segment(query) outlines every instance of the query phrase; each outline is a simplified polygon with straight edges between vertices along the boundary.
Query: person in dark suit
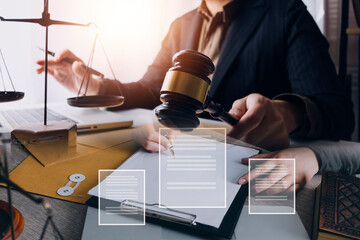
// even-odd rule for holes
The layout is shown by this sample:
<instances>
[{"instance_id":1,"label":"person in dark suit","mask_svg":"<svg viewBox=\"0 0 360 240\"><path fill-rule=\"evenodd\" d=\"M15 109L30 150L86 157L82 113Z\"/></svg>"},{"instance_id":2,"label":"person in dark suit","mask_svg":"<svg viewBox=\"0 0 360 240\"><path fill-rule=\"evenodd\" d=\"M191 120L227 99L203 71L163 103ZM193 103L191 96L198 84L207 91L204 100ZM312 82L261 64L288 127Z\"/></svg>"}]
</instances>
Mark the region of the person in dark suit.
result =
<instances>
[{"instance_id":1,"label":"person in dark suit","mask_svg":"<svg viewBox=\"0 0 360 240\"><path fill-rule=\"evenodd\" d=\"M239 123L230 131L229 135L271 150L289 146L289 136L316 138L349 139L354 127L354 119L351 100L345 95L344 84L339 79L328 52L329 45L301 0L203 0L200 7L180 17L173 22L168 33L163 41L161 49L154 61L149 67L143 78L136 82L124 84L118 81L92 78L87 93L105 95L119 95L121 90L126 100L121 109L140 107L152 109L160 104L159 96L164 76L172 64L172 56L177 52L184 49L192 49L203 53L211 58L216 66L209 92L209 96L232 114L240 119ZM54 60L49 62L49 72L61 83L71 91L77 92L85 70L80 59L67 49ZM158 134L148 133L145 142L158 142ZM72 66L60 61L65 58L72 58L76 60ZM40 73L44 71L44 61L38 61Z\"/></svg>"}]
</instances>

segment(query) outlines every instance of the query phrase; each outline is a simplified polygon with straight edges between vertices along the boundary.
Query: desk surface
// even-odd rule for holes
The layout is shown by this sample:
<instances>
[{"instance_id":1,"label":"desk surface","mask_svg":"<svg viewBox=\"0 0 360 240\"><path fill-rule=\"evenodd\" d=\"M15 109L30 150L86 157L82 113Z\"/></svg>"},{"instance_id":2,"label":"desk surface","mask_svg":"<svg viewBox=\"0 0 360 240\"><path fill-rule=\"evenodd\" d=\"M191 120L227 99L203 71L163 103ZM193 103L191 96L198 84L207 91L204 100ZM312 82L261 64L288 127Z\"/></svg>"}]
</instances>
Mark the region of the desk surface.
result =
<instances>
[{"instance_id":1,"label":"desk surface","mask_svg":"<svg viewBox=\"0 0 360 240\"><path fill-rule=\"evenodd\" d=\"M87 206L83 205L45 197L49 202L53 208L54 212L54 220L59 228L65 239L72 239L76 240L81 239L87 208ZM39 239L46 217L45 213L41 206L38 206L17 192L13 192L13 198L14 206L20 210L25 219L25 226L22 233L18 239L20 240ZM307 186L297 194L296 203L298 213L309 235L312 231L313 213L314 189L320 181L320 177L316 176ZM6 199L6 192L4 188L0 188L0 199ZM50 237L52 233L51 228L47 232L46 236Z\"/></svg>"},{"instance_id":2,"label":"desk surface","mask_svg":"<svg viewBox=\"0 0 360 240\"><path fill-rule=\"evenodd\" d=\"M81 238L87 209L86 205L79 204L56 199L44 197L51 205L54 211L54 220L59 228L65 239L72 239L76 240ZM15 191L12 191L13 201L14 206L22 213L25 219L25 226L23 231L18 240L33 239L38 239L45 223L46 215L42 207L36 205L28 199ZM320 182L320 176L315 176L302 190L297 193L296 200L296 208L301 219L308 233L311 235L313 218L313 206L315 194L314 190ZM24 154L20 148L10 164L10 169L12 169L18 165L23 157ZM0 188L0 200L6 200L7 198L6 192L5 188ZM52 234L51 227L47 234ZM50 237L52 235L46 235Z\"/></svg>"},{"instance_id":3,"label":"desk surface","mask_svg":"<svg viewBox=\"0 0 360 240\"><path fill-rule=\"evenodd\" d=\"M51 198L48 197L44 197L52 206L54 214L54 220L60 231L63 235L65 239L81 239L87 208L86 205L79 204ZM27 198L17 192L12 191L13 200L13 204L23 215L25 219L25 226L23 231L18 240L38 239L45 223L46 217L45 211L42 207L35 204ZM309 235L311 235L313 218L313 206L315 194L314 190L320 182L320 176L315 176L302 190L297 193L296 202L296 208L301 219ZM27 155L26 151L19 147L13 147L11 151L11 160L9 164L10 171L11 170L18 166ZM4 188L0 188L0 200L7 200L6 189ZM52 228L49 227L45 239L52 239Z\"/></svg>"}]
</instances>

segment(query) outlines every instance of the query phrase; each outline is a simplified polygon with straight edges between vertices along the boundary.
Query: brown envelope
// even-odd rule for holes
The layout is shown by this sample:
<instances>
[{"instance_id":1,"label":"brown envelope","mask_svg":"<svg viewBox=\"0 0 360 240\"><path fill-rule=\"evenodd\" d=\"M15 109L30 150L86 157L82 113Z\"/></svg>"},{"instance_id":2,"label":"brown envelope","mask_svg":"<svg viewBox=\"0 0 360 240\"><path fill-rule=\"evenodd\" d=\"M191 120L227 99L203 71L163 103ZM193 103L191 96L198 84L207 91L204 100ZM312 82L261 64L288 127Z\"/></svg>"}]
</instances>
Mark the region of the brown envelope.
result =
<instances>
[{"instance_id":1,"label":"brown envelope","mask_svg":"<svg viewBox=\"0 0 360 240\"><path fill-rule=\"evenodd\" d=\"M92 134L80 135L77 140L78 144L76 149L77 153L68 158L58 159L55 162L45 158L46 154L42 155L37 152L34 154L41 157L41 164L32 156L27 157L19 166L10 173L10 179L22 187L27 191L38 194L80 203L85 203L91 196L86 194L89 190L98 184L98 169L116 169L129 157L138 150L139 146L131 140L131 129L122 130ZM71 175L76 173L85 175L86 179L80 183L78 187L74 191L73 195L82 195L82 197L69 196L65 197L57 194L57 190L67 184ZM201 127L225 127L220 125L202 124ZM73 183L69 186L73 187L76 183Z\"/></svg>"},{"instance_id":2,"label":"brown envelope","mask_svg":"<svg viewBox=\"0 0 360 240\"><path fill-rule=\"evenodd\" d=\"M24 147L45 167L48 167L62 162L71 160L83 156L94 153L97 151L117 145L127 141L131 140L131 129L127 129L125 130L121 130L99 133L91 134L87 134L81 135L77 137L77 143L76 147L69 147L59 144L51 142L39 143L35 144L23 143Z\"/></svg>"},{"instance_id":3,"label":"brown envelope","mask_svg":"<svg viewBox=\"0 0 360 240\"><path fill-rule=\"evenodd\" d=\"M19 166L10 173L10 179L29 192L65 200L81 203L85 203L91 196L86 194L89 190L98 184L98 169L116 169L138 149L138 145L133 141L129 141L122 144L108 148L99 150L93 153L77 157L68 161L64 161L50 166L44 167L32 156L30 156L23 161ZM80 183L72 195L82 195L82 197L69 196L65 197L57 194L58 189L66 185L69 181L69 176L76 173L85 175L86 179ZM69 186L73 187L76 183L73 183Z\"/></svg>"},{"instance_id":4,"label":"brown envelope","mask_svg":"<svg viewBox=\"0 0 360 240\"><path fill-rule=\"evenodd\" d=\"M116 145L120 143L125 142L131 139L132 139L131 134L132 130L134 129L125 129L123 130L111 131L107 132L97 133L82 135L78 136L77 142L80 144L97 148L102 149L108 148Z\"/></svg>"}]
</instances>

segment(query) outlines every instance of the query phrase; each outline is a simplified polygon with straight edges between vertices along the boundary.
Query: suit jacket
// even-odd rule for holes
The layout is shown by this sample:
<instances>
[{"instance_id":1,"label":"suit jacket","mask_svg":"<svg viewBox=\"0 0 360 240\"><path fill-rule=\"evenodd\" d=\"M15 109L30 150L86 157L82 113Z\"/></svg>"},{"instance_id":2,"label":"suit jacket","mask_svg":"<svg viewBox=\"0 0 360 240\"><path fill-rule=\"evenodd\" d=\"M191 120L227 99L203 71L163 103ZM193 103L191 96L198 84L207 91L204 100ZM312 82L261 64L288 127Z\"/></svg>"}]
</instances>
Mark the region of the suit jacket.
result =
<instances>
[{"instance_id":1,"label":"suit jacket","mask_svg":"<svg viewBox=\"0 0 360 240\"><path fill-rule=\"evenodd\" d=\"M318 141L315 143L306 146L313 150L317 158L319 166L319 174L324 170L328 170L338 172L349 175L360 174L360 163L359 159L360 151L360 143L343 141L338 142L324 141Z\"/></svg>"},{"instance_id":2,"label":"suit jacket","mask_svg":"<svg viewBox=\"0 0 360 240\"><path fill-rule=\"evenodd\" d=\"M215 102L222 104L226 110L230 109L234 101L252 93L258 93L270 98L290 99L301 98L307 114L305 123L309 137L336 138L348 139L353 131L354 119L350 97L345 95L344 83L340 82L333 63L328 52L329 45L301 0L234 0L241 1L237 6L238 14L234 19L228 29L212 81L209 94ZM160 91L165 74L172 65L172 56L177 52L184 49L190 49L197 50L203 18L197 11L193 10L177 19L173 22L167 35L163 41L161 49L154 61L140 81L127 84L122 84L116 81L106 80L102 83L100 94L119 94L119 85L126 99L123 108L133 108L138 107L153 108L160 104ZM322 120L313 125L310 120L315 117Z\"/></svg>"}]
</instances>

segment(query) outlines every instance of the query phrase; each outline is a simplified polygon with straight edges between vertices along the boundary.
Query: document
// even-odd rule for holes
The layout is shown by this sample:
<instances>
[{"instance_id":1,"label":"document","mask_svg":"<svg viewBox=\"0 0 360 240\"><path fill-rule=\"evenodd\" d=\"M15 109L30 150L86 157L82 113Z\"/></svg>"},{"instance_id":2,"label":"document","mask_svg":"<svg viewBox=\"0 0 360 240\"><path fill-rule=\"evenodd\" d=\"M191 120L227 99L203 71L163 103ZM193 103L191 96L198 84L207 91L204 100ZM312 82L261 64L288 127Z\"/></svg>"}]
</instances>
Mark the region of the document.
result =
<instances>
[{"instance_id":1,"label":"document","mask_svg":"<svg viewBox=\"0 0 360 240\"><path fill-rule=\"evenodd\" d=\"M99 179L104 179L99 187L99 194L106 197L102 198L99 198L99 225L145 225L145 174L144 170L116 170L99 170ZM122 201L125 199L142 203L140 209L133 207L123 207L116 201ZM115 215L119 216L124 215L128 216L128 218L117 218ZM108 199L114 200L110 202Z\"/></svg>"},{"instance_id":2,"label":"document","mask_svg":"<svg viewBox=\"0 0 360 240\"><path fill-rule=\"evenodd\" d=\"M226 144L227 153L226 158L226 207L218 208L173 208L177 210L197 215L196 216L196 222L211 226L218 228L237 193L241 186L237 184L237 179L248 171L248 166L241 164L241 158L250 157L260 152L257 150L245 147L228 144ZM118 168L123 170L128 169L134 169L145 170L146 195L146 204L159 204L159 153L150 153L144 150L139 150ZM217 170L212 172L212 179L205 181L210 182L218 181L218 172L219 176L223 175L224 170L220 168ZM90 195L98 196L98 188L97 186L89 191ZM168 150L162 153L166 160L168 156L170 156L169 160L174 160ZM109 198L105 194L101 193L100 197L112 200L119 201L118 199ZM176 149L174 146L175 154L175 159L180 153L181 149ZM171 179L169 186L176 186L175 181ZM173 171L174 176L179 176L179 172ZM104 180L100 184L101 185L105 184ZM179 196L174 193L174 197ZM220 180L218 184L222 184ZM167 203L161 203L165 205Z\"/></svg>"},{"instance_id":3,"label":"document","mask_svg":"<svg viewBox=\"0 0 360 240\"><path fill-rule=\"evenodd\" d=\"M287 158L268 159L264 158L259 159L249 158L249 167L251 170L249 174L250 181L249 182L249 214L295 214L295 159ZM275 208L277 212L273 212ZM272 207L276 205L276 208Z\"/></svg>"},{"instance_id":4,"label":"document","mask_svg":"<svg viewBox=\"0 0 360 240\"><path fill-rule=\"evenodd\" d=\"M159 183L159 203L161 208L163 205L169 208L226 208L226 141L226 128L211 129L207 128L199 128L194 130L190 133L177 135L172 142L173 148L172 147L173 155L169 150L159 154L159 164L160 168ZM171 130L167 129L160 129L159 133L164 136L168 136ZM215 140L217 137L220 141Z\"/></svg>"}]
</instances>

